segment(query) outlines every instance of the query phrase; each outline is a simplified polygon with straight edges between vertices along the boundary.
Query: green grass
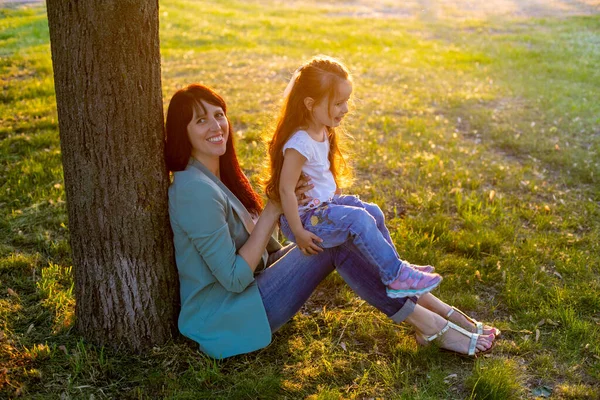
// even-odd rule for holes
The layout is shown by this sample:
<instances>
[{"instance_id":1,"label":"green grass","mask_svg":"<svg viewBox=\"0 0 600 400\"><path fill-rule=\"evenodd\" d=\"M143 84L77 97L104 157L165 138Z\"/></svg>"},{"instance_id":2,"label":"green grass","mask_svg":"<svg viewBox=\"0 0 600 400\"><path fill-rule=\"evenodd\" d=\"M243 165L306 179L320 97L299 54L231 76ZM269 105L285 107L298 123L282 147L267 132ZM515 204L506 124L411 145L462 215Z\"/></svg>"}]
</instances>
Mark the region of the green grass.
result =
<instances>
[{"instance_id":1,"label":"green grass","mask_svg":"<svg viewBox=\"0 0 600 400\"><path fill-rule=\"evenodd\" d=\"M30 398L247 398L382 398L427 399L450 398L496 399L533 397L533 390L545 386L552 389L552 398L600 398L600 70L600 16L489 20L362 19L341 15L336 5L291 10L265 2L215 2L172 0L160 3L164 106L176 88L197 81L213 86L226 98L236 130L242 166L256 183L264 157L263 135L270 132L281 96L291 72L308 57L322 52L343 59L355 75L354 110L346 123L357 181L348 190L382 206L399 253L412 262L434 264L446 279L436 295L483 320L494 322L504 333L492 353L475 361L417 346L407 325L395 325L354 295L336 274L327 279L297 316L274 336L273 343L264 350L222 361L210 360L181 338L141 355L104 349L82 342L73 328L74 298L59 141L45 8L40 7L0 9L0 377L0 395L9 397L20 394Z\"/></svg>"}]
</instances>

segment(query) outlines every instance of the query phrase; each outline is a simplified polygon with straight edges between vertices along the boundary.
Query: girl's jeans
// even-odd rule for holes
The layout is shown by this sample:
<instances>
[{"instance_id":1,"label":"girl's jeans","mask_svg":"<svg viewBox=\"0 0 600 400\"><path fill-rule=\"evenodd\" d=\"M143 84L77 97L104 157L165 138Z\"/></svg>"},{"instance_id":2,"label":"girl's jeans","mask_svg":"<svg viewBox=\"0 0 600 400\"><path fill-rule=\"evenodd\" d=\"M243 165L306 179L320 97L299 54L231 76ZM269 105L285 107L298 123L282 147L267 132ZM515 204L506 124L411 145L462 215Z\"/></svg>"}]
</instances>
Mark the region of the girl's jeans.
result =
<instances>
[{"instance_id":1,"label":"girl's jeans","mask_svg":"<svg viewBox=\"0 0 600 400\"><path fill-rule=\"evenodd\" d=\"M316 255L308 256L303 254L293 243L269 256L270 266L257 274L256 279L272 332L276 331L296 314L322 280L335 269L355 293L391 318L394 322L401 322L413 311L417 301L417 297L405 298L393 298L387 297L386 288L379 278L379 271L365 257L362 252L351 242L349 241L339 246L325 249Z\"/></svg>"},{"instance_id":2,"label":"girl's jeans","mask_svg":"<svg viewBox=\"0 0 600 400\"><path fill-rule=\"evenodd\" d=\"M314 209L307 210L300 217L304 228L313 233L322 239L321 247L328 248L339 246L347 241L351 241L369 263L378 269L382 282L387 285L396 280L404 263L399 257L394 246L384 220L384 215L377 205L363 202L355 196L335 196L332 200ZM281 216L280 223L282 233L292 241L296 241L284 215Z\"/></svg>"}]
</instances>

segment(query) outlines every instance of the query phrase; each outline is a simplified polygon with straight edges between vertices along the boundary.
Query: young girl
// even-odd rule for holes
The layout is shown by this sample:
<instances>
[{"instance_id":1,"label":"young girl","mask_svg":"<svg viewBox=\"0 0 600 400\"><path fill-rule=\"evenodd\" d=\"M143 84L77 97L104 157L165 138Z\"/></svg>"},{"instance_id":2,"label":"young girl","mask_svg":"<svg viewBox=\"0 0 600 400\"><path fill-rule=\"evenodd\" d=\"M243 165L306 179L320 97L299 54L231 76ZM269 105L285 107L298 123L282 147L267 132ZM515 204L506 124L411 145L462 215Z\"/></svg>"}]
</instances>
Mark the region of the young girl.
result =
<instances>
[{"instance_id":1,"label":"young girl","mask_svg":"<svg viewBox=\"0 0 600 400\"><path fill-rule=\"evenodd\" d=\"M287 238L295 242L305 255L315 254L325 248L338 246L351 239L363 257L378 268L388 296L393 298L418 296L428 292L438 286L442 279L440 275L432 273L434 267L412 265L400 259L385 225L383 213L377 205L363 202L355 196L341 196L338 184L341 178L341 168L345 166L335 131L348 111L348 103L352 90L351 78L346 68L338 61L329 57L319 56L310 60L296 71L284 93L285 99L273 138L269 144L271 175L266 184L266 193L269 198L280 201L284 212L280 220L281 229ZM314 187L306 193L312 200L308 204L300 206L294 193L295 184L302 173L308 175Z\"/></svg>"}]
</instances>

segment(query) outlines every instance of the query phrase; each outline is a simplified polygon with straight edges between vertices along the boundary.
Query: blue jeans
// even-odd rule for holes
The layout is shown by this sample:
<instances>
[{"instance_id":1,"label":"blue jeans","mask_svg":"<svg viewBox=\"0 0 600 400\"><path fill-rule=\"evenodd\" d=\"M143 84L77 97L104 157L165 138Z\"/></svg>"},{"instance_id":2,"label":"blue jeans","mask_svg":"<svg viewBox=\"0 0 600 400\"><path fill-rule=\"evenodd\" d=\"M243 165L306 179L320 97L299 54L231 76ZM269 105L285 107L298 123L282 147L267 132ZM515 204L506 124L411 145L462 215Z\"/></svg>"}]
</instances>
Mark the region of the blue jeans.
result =
<instances>
[{"instance_id":1,"label":"blue jeans","mask_svg":"<svg viewBox=\"0 0 600 400\"><path fill-rule=\"evenodd\" d=\"M276 331L297 313L319 284L335 269L355 293L391 318L394 322L401 322L413 311L417 301L417 297L405 298L391 298L387 296L385 286L379 278L379 271L367 260L359 249L351 242L347 242L339 246L328 248L316 255L308 256L303 254L294 244L290 244L269 257L270 265L257 275L256 279L272 332Z\"/></svg>"},{"instance_id":2,"label":"blue jeans","mask_svg":"<svg viewBox=\"0 0 600 400\"><path fill-rule=\"evenodd\" d=\"M362 254L367 261L379 270L381 280L386 286L396 280L405 263L400 259L391 239L390 234L385 224L383 213L377 205L363 202L355 196L334 196L333 200L323 204L317 208L308 210L301 215L301 220L305 229L320 237L324 241L319 245L325 248L336 247L350 240ZM284 214L280 220L281 232L292 241L296 241Z\"/></svg>"}]
</instances>

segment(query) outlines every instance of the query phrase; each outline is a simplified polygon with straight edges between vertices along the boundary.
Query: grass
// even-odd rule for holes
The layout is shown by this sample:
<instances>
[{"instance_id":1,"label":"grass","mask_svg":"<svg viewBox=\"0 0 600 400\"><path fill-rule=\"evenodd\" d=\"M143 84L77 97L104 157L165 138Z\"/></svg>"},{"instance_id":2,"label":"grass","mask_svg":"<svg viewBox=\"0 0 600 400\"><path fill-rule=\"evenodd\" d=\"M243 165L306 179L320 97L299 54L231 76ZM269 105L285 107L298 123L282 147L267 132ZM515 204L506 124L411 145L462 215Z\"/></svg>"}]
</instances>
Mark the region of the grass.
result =
<instances>
[{"instance_id":1,"label":"grass","mask_svg":"<svg viewBox=\"0 0 600 400\"><path fill-rule=\"evenodd\" d=\"M357 181L347 190L381 205L399 252L409 261L434 264L446 279L436 295L479 318L494 323L505 332L492 353L475 361L416 346L409 326L393 324L357 297L334 274L321 285L302 311L275 336L272 345L260 351L222 361L210 360L181 338L141 355L103 349L81 341L74 329L71 263L47 24L44 7L0 9L0 363L0 396L38 398L262 398L389 398L422 399L455 398L499 399L533 397L537 388L548 387L556 399L600 398L600 90L600 17L482 20L364 19L339 13L335 4L291 9L265 2L214 2L171 0L160 3L164 106L176 88L196 80L213 86L227 99L243 166L255 183L265 155L261 137L270 131L280 96L292 71L305 59L320 52L342 58L355 74L354 111L346 123Z\"/></svg>"}]
</instances>

